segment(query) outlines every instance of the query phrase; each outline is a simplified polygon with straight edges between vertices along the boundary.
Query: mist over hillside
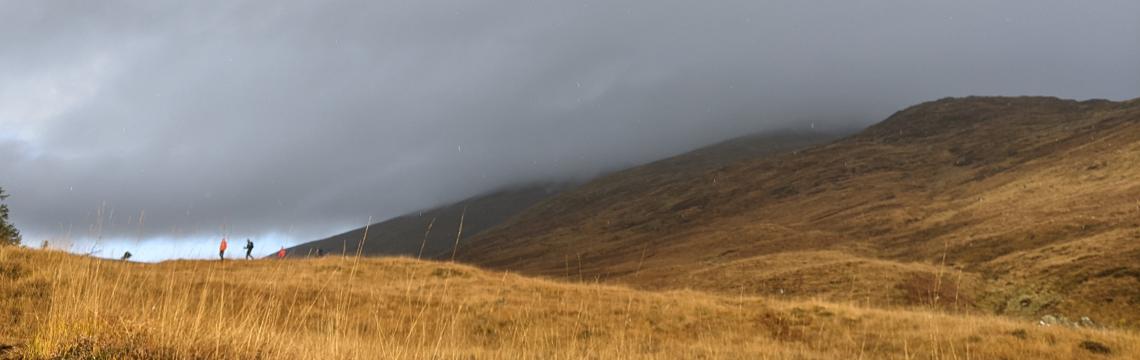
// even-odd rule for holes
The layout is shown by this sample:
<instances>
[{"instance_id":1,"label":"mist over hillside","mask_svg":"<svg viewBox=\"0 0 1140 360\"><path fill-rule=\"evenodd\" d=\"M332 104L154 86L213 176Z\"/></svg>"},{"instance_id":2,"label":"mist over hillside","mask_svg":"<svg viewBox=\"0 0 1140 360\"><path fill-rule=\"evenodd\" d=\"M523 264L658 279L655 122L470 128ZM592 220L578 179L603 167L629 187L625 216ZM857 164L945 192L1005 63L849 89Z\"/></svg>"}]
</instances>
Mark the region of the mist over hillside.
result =
<instances>
[{"instance_id":1,"label":"mist over hillside","mask_svg":"<svg viewBox=\"0 0 1140 360\"><path fill-rule=\"evenodd\" d=\"M746 134L783 129L833 129L868 125L905 106L946 96L1043 94L1073 98L1128 99L1140 92L1140 50L1134 44L1140 6L1135 1L1043 2L977 0L913 4L882 0L820 4L734 0L711 2L640 0L594 1L388 1L328 3L238 0L178 3L114 1L86 4L52 1L6 3L0 22L0 116L0 185L11 194L12 219L29 241L120 239L208 244L224 236L308 240L421 209L454 202L513 184L588 178Z\"/></svg>"},{"instance_id":2,"label":"mist over hillside","mask_svg":"<svg viewBox=\"0 0 1140 360\"><path fill-rule=\"evenodd\" d=\"M445 258L459 246L467 245L466 240L498 225L562 192L572 190L591 179L574 182L538 183L511 186L453 203L410 213L323 239L307 242L287 250L298 256L344 253L369 255L397 255L434 258ZM739 137L646 164L618 170L616 174L643 169L653 169L643 177L657 177L656 181L693 174L751 159L790 151L831 140L852 131L807 129L799 131L773 131ZM614 175L603 175L603 180Z\"/></svg>"}]
</instances>

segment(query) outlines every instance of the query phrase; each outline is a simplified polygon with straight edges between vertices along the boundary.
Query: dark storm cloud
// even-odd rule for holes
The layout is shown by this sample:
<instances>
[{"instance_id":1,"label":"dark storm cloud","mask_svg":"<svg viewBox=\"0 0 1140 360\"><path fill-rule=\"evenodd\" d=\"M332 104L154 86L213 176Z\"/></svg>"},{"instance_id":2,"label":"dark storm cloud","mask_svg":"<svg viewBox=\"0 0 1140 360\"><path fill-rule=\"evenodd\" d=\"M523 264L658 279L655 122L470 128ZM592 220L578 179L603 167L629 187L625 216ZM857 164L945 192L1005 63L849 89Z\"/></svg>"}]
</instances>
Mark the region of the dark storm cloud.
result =
<instances>
[{"instance_id":1,"label":"dark storm cloud","mask_svg":"<svg viewBox=\"0 0 1140 360\"><path fill-rule=\"evenodd\" d=\"M1041 94L1080 98L1132 98L1140 93L1140 3L1133 1L835 1L831 2L693 1L440 1L293 1L34 1L0 2L0 185L8 191L15 222L31 237L103 235L177 238L219 234L222 227L249 234L286 233L305 239L360 225L370 216L381 218L518 182L588 176L607 169L645 161L746 132L818 122L822 127L846 121L865 125L909 104L944 96Z\"/></svg>"}]
</instances>

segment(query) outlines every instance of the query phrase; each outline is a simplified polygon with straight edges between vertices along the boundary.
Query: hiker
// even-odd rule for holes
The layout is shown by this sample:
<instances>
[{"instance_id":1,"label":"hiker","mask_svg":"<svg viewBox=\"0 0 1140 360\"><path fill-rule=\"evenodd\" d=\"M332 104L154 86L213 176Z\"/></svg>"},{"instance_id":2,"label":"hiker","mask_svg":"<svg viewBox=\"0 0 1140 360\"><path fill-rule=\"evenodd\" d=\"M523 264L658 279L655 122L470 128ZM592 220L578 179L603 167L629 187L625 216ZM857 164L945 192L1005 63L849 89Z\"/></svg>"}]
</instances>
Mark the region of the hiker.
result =
<instances>
[{"instance_id":1,"label":"hiker","mask_svg":"<svg viewBox=\"0 0 1140 360\"><path fill-rule=\"evenodd\" d=\"M280 259L284 259L284 258L286 255L286 251L284 247L282 246L280 250L277 253L277 258Z\"/></svg>"},{"instance_id":2,"label":"hiker","mask_svg":"<svg viewBox=\"0 0 1140 360\"><path fill-rule=\"evenodd\" d=\"M254 258L250 255L254 247L254 243L248 238L247 239L247 243L244 248L246 251L245 259L249 260Z\"/></svg>"},{"instance_id":3,"label":"hiker","mask_svg":"<svg viewBox=\"0 0 1140 360\"><path fill-rule=\"evenodd\" d=\"M220 243L219 252L219 256L222 262L223 260L224 262L224 254L227 248L227 241L225 237L224 236Z\"/></svg>"},{"instance_id":4,"label":"hiker","mask_svg":"<svg viewBox=\"0 0 1140 360\"><path fill-rule=\"evenodd\" d=\"M326 253L323 248L318 248L317 251L317 257L324 257Z\"/></svg>"},{"instance_id":5,"label":"hiker","mask_svg":"<svg viewBox=\"0 0 1140 360\"><path fill-rule=\"evenodd\" d=\"M126 251L121 258L121 261L125 261L129 260L132 256L132 254L128 251Z\"/></svg>"}]
</instances>

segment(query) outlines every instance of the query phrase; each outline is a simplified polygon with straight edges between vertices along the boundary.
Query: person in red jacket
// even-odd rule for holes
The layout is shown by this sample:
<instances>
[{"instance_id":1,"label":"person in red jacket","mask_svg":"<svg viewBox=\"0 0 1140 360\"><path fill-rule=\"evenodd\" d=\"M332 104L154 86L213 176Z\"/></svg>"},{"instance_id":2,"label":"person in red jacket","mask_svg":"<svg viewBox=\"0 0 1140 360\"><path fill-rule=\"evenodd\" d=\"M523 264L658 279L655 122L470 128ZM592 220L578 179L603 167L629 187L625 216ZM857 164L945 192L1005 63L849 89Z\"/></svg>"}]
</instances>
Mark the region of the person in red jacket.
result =
<instances>
[{"instance_id":1,"label":"person in red jacket","mask_svg":"<svg viewBox=\"0 0 1140 360\"><path fill-rule=\"evenodd\" d=\"M286 255L286 250L284 247L280 247L282 248L277 252L277 258L279 259L283 259Z\"/></svg>"},{"instance_id":2,"label":"person in red jacket","mask_svg":"<svg viewBox=\"0 0 1140 360\"><path fill-rule=\"evenodd\" d=\"M220 243L219 252L219 256L222 261L224 261L224 254L227 248L227 242L225 237L224 236Z\"/></svg>"}]
</instances>

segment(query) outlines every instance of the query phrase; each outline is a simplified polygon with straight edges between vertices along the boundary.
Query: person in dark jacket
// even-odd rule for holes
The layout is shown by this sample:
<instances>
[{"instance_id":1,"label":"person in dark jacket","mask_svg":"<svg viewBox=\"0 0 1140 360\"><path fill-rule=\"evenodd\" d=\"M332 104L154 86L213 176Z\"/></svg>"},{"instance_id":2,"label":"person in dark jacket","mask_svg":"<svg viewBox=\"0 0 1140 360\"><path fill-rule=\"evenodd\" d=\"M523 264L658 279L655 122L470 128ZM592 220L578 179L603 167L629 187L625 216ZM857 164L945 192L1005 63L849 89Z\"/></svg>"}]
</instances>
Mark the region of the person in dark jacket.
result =
<instances>
[{"instance_id":1,"label":"person in dark jacket","mask_svg":"<svg viewBox=\"0 0 1140 360\"><path fill-rule=\"evenodd\" d=\"M253 259L251 253L254 247L254 244L251 240L247 238L247 242L244 248L246 251L245 259L249 260Z\"/></svg>"}]
</instances>

